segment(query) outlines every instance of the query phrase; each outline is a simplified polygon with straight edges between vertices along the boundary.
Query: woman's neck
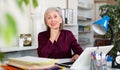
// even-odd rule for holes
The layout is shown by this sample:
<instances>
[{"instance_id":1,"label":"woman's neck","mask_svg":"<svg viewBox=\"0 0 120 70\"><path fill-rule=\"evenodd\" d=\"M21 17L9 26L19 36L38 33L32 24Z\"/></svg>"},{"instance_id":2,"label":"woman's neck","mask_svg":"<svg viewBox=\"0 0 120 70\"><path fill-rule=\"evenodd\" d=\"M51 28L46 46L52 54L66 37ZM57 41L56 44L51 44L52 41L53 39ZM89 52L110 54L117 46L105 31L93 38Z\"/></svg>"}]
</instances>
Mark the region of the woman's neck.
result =
<instances>
[{"instance_id":1,"label":"woman's neck","mask_svg":"<svg viewBox=\"0 0 120 70\"><path fill-rule=\"evenodd\" d=\"M50 32L55 32L56 33L60 31L60 29L50 29Z\"/></svg>"},{"instance_id":2,"label":"woman's neck","mask_svg":"<svg viewBox=\"0 0 120 70\"><path fill-rule=\"evenodd\" d=\"M52 43L55 41L57 41L60 34L60 30L58 29L51 29L50 32L50 39Z\"/></svg>"}]
</instances>

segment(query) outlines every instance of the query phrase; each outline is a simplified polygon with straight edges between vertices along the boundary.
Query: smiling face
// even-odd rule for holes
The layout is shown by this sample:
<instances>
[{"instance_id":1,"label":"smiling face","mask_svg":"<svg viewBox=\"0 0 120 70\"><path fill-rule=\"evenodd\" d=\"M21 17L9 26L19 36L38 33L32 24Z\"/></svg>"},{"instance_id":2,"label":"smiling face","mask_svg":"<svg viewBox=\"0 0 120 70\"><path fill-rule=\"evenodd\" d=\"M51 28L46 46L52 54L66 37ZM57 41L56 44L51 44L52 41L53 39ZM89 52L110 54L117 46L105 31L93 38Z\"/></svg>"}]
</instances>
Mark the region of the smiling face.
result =
<instances>
[{"instance_id":1,"label":"smiling face","mask_svg":"<svg viewBox=\"0 0 120 70\"><path fill-rule=\"evenodd\" d=\"M51 29L59 29L61 24L62 24L62 19L61 15L57 10L53 9L49 10L45 15L45 22L47 26Z\"/></svg>"}]
</instances>

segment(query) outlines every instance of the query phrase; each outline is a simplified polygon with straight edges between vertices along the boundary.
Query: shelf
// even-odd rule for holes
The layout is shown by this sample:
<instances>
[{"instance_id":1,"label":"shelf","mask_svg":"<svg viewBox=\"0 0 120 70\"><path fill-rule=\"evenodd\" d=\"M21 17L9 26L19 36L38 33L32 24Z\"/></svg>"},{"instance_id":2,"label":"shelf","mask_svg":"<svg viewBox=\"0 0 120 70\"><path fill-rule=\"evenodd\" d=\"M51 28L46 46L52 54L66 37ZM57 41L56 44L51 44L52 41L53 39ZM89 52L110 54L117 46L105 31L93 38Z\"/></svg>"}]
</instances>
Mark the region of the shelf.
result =
<instances>
[{"instance_id":1,"label":"shelf","mask_svg":"<svg viewBox=\"0 0 120 70\"><path fill-rule=\"evenodd\" d=\"M79 38L79 43L82 45L89 44L90 43L90 39L88 38Z\"/></svg>"},{"instance_id":2,"label":"shelf","mask_svg":"<svg viewBox=\"0 0 120 70\"><path fill-rule=\"evenodd\" d=\"M37 49L37 47L31 46L28 46L24 47L0 47L0 51L3 52L12 52L19 51L28 50Z\"/></svg>"},{"instance_id":3,"label":"shelf","mask_svg":"<svg viewBox=\"0 0 120 70\"><path fill-rule=\"evenodd\" d=\"M83 45L90 44L92 42L81 42L78 44Z\"/></svg>"},{"instance_id":4,"label":"shelf","mask_svg":"<svg viewBox=\"0 0 120 70\"><path fill-rule=\"evenodd\" d=\"M93 36L94 34L92 29L91 28L91 24L93 23L94 19L94 7L95 3L94 5L94 0L78 0L77 13L78 13L77 16L78 30L78 41L81 46L85 48L86 47L95 45L94 44L94 40Z\"/></svg>"},{"instance_id":5,"label":"shelf","mask_svg":"<svg viewBox=\"0 0 120 70\"><path fill-rule=\"evenodd\" d=\"M79 15L77 20L80 21L91 21L93 19L89 17L80 16Z\"/></svg>"},{"instance_id":6,"label":"shelf","mask_svg":"<svg viewBox=\"0 0 120 70\"><path fill-rule=\"evenodd\" d=\"M90 33L92 31L77 31L80 33Z\"/></svg>"},{"instance_id":7,"label":"shelf","mask_svg":"<svg viewBox=\"0 0 120 70\"><path fill-rule=\"evenodd\" d=\"M95 3L107 3L108 0L94 0ZM112 1L113 0L111 0L111 1Z\"/></svg>"},{"instance_id":8,"label":"shelf","mask_svg":"<svg viewBox=\"0 0 120 70\"><path fill-rule=\"evenodd\" d=\"M64 26L76 26L76 24L64 24Z\"/></svg>"},{"instance_id":9,"label":"shelf","mask_svg":"<svg viewBox=\"0 0 120 70\"><path fill-rule=\"evenodd\" d=\"M78 3L78 8L83 9L84 9L88 10L93 8L94 4L87 3L79 2Z\"/></svg>"},{"instance_id":10,"label":"shelf","mask_svg":"<svg viewBox=\"0 0 120 70\"><path fill-rule=\"evenodd\" d=\"M84 26L83 25L79 25L78 28L79 32L90 32L91 30L91 26L90 25Z\"/></svg>"}]
</instances>

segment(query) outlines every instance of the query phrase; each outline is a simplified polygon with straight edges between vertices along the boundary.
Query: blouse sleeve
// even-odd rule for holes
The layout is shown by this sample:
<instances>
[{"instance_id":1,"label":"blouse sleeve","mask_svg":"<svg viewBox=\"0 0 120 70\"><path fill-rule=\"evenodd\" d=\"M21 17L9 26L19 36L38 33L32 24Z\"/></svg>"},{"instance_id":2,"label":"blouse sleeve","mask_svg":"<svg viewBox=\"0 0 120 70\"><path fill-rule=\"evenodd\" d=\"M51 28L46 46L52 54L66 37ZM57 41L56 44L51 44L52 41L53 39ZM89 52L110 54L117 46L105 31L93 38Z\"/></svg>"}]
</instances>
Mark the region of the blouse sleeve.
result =
<instances>
[{"instance_id":1,"label":"blouse sleeve","mask_svg":"<svg viewBox=\"0 0 120 70\"><path fill-rule=\"evenodd\" d=\"M71 47L74 53L75 54L79 54L80 55L83 51L83 50L79 44L78 43L72 32L70 34L71 43Z\"/></svg>"},{"instance_id":2,"label":"blouse sleeve","mask_svg":"<svg viewBox=\"0 0 120 70\"><path fill-rule=\"evenodd\" d=\"M38 37L38 45L37 52L39 57L47 57L45 58L49 57L50 54L52 54L52 52L54 49L54 47L52 47L52 43L49 39L42 37L44 36L39 34Z\"/></svg>"}]
</instances>

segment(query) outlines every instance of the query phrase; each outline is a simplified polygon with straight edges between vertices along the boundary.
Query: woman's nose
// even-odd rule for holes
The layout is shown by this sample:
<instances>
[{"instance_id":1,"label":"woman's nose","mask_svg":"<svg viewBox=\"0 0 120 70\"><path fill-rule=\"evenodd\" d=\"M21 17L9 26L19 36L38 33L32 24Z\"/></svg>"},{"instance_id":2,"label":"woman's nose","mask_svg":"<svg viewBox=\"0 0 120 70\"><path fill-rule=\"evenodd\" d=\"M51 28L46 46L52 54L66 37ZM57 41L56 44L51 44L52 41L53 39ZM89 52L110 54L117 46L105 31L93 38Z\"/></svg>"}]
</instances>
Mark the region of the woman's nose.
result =
<instances>
[{"instance_id":1,"label":"woman's nose","mask_svg":"<svg viewBox=\"0 0 120 70\"><path fill-rule=\"evenodd\" d=\"M56 19L52 18L51 21L54 21Z\"/></svg>"}]
</instances>

